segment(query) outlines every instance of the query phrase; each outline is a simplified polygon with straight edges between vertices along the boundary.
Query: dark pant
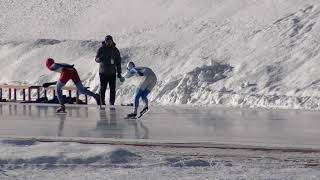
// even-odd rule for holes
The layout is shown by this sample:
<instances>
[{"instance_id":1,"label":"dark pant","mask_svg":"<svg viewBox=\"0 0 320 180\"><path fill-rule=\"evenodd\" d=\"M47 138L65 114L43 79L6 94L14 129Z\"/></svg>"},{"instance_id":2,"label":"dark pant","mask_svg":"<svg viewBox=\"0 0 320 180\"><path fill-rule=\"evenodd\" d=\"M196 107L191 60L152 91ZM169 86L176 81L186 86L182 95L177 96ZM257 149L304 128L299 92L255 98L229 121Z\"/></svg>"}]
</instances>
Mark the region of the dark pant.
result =
<instances>
[{"instance_id":1,"label":"dark pant","mask_svg":"<svg viewBox=\"0 0 320 180\"><path fill-rule=\"evenodd\" d=\"M116 74L109 75L103 74L99 74L100 78L100 90L101 102L104 106L105 104L105 95L107 87L108 83L109 84L110 92L110 98L109 103L110 105L114 105L116 93Z\"/></svg>"}]
</instances>

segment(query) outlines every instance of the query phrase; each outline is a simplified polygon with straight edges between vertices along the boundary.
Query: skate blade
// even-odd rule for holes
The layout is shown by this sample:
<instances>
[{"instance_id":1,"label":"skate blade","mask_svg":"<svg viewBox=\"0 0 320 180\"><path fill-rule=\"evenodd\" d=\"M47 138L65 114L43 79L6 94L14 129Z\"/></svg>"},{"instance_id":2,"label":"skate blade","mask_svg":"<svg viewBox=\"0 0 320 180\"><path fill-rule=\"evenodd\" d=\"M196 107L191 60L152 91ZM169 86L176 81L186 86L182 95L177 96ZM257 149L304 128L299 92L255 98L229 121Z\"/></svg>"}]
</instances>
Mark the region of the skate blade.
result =
<instances>
[{"instance_id":1,"label":"skate blade","mask_svg":"<svg viewBox=\"0 0 320 180\"><path fill-rule=\"evenodd\" d=\"M125 104L122 103L121 106L134 106L133 103Z\"/></svg>"},{"instance_id":2,"label":"skate blade","mask_svg":"<svg viewBox=\"0 0 320 180\"><path fill-rule=\"evenodd\" d=\"M138 117L139 118L141 118L149 112L150 110L145 111L147 112L141 113L140 114Z\"/></svg>"},{"instance_id":3,"label":"skate blade","mask_svg":"<svg viewBox=\"0 0 320 180\"><path fill-rule=\"evenodd\" d=\"M134 117L124 117L125 120L136 120L138 118Z\"/></svg>"}]
</instances>

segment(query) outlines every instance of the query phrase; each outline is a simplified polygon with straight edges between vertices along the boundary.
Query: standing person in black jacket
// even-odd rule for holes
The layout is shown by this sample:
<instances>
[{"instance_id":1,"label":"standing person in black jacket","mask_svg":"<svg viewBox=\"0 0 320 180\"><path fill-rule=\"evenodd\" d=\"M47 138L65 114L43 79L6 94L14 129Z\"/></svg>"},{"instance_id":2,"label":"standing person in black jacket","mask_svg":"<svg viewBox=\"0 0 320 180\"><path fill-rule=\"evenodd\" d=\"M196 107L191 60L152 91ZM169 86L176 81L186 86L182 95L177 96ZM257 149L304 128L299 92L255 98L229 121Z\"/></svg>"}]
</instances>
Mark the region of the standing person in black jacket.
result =
<instances>
[{"instance_id":1,"label":"standing person in black jacket","mask_svg":"<svg viewBox=\"0 0 320 180\"><path fill-rule=\"evenodd\" d=\"M101 104L105 106L105 94L107 87L108 83L109 84L110 92L110 96L109 105L114 105L115 101L116 91L116 77L118 77L122 82L124 79L121 74L121 58L120 53L118 49L115 44L111 35L107 35L105 38L105 41L102 42L102 46L99 48L96 56L95 61L100 64L99 70L100 82L100 90Z\"/></svg>"}]
</instances>

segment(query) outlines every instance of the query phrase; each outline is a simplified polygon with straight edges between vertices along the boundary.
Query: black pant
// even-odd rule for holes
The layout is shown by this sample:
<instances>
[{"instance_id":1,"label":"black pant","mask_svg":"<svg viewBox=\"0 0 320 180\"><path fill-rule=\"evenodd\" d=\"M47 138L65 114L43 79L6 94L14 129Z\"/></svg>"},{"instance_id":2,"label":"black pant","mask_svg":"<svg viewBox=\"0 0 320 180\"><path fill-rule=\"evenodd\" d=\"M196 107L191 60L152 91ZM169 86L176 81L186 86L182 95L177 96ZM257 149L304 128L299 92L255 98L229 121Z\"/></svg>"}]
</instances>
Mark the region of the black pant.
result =
<instances>
[{"instance_id":1,"label":"black pant","mask_svg":"<svg viewBox=\"0 0 320 180\"><path fill-rule=\"evenodd\" d=\"M108 83L109 84L110 92L110 98L109 103L110 105L114 105L115 101L116 91L116 74L109 75L103 74L99 74L100 78L100 90L101 102L104 106L105 104L105 95L107 87Z\"/></svg>"}]
</instances>

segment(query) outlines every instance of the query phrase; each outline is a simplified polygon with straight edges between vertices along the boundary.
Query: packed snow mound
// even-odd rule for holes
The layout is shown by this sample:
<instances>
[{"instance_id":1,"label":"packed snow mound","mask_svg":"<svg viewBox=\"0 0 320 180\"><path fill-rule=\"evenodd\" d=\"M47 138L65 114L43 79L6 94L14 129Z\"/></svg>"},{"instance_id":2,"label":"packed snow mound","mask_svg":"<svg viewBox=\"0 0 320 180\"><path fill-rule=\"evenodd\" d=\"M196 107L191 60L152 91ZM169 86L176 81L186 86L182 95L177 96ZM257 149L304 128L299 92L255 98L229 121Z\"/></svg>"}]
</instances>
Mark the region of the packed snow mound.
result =
<instances>
[{"instance_id":1,"label":"packed snow mound","mask_svg":"<svg viewBox=\"0 0 320 180\"><path fill-rule=\"evenodd\" d=\"M211 167L215 165L214 161L213 163L212 161L211 163L205 160L199 159L184 158L178 157L170 157L165 159L170 166L175 167Z\"/></svg>"},{"instance_id":2,"label":"packed snow mound","mask_svg":"<svg viewBox=\"0 0 320 180\"><path fill-rule=\"evenodd\" d=\"M105 147L97 145L92 148L85 148L83 145L75 143L42 143L33 141L23 140L25 141L13 140L2 140L0 143L5 150L7 151L0 156L0 167L8 166L14 169L19 169L25 167L37 167L50 168L76 165L77 166L81 166L114 167L125 167L127 166L138 167L138 163L142 160L142 157L134 152L126 149L115 147ZM43 148L45 151L38 150Z\"/></svg>"},{"instance_id":3,"label":"packed snow mound","mask_svg":"<svg viewBox=\"0 0 320 180\"><path fill-rule=\"evenodd\" d=\"M199 91L199 89L206 89L211 92L210 86L221 80L227 78L229 73L232 72L233 67L232 66L216 63L210 66L205 65L201 67L198 67L184 75L178 79L175 78L163 86L158 94L157 101L161 102L163 101L168 103L185 104L192 104L198 100L194 98Z\"/></svg>"},{"instance_id":4,"label":"packed snow mound","mask_svg":"<svg viewBox=\"0 0 320 180\"><path fill-rule=\"evenodd\" d=\"M57 142L46 143L40 142L33 142L9 140L0 140L1 149L0 160L0 179L26 179L41 180L46 179L51 180L62 179L75 180L102 179L129 179L133 180L150 179L160 180L167 179L195 179L199 180L212 179L244 179L249 176L252 179L319 179L319 173L318 169L320 165L319 153L302 153L275 151L256 151L233 149L184 148L145 147L141 146L119 146ZM132 159L125 163L111 163L108 158L111 153L128 156Z\"/></svg>"},{"instance_id":5,"label":"packed snow mound","mask_svg":"<svg viewBox=\"0 0 320 180\"><path fill-rule=\"evenodd\" d=\"M90 86L93 91L97 91L99 85L98 78L98 66L94 60L95 54L106 34L112 34L123 57L123 71L126 62L133 61L139 66L151 67L157 75L159 82L150 96L153 103L166 105L171 104L212 105L219 104L227 106L311 109L319 109L319 78L320 38L319 33L320 3L316 0L264 0L260 1L252 0L239 1L235 0L202 0L196 1L164 0L133 0L129 2L125 0L114 1L94 0L75 1L69 2L60 0L51 2L40 0L32 0L22 4L19 0L0 1L1 19L0 32L0 83L15 82L37 84L56 79L56 75L47 71L43 64L44 58L51 57L60 62L75 64L85 85ZM134 89L139 80L131 79L122 84L118 83L117 103L131 102ZM19 34L16 29L24 29Z\"/></svg>"}]
</instances>

